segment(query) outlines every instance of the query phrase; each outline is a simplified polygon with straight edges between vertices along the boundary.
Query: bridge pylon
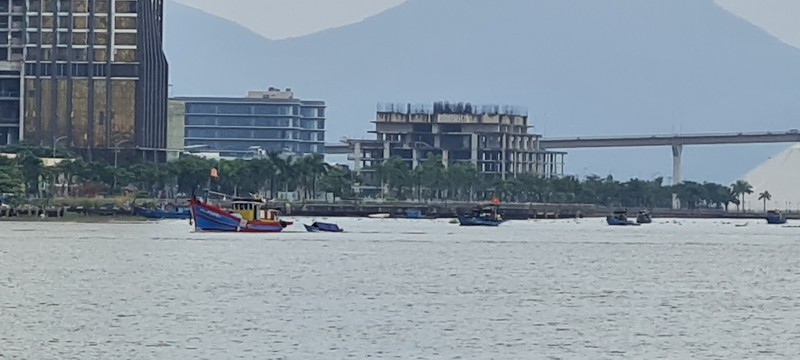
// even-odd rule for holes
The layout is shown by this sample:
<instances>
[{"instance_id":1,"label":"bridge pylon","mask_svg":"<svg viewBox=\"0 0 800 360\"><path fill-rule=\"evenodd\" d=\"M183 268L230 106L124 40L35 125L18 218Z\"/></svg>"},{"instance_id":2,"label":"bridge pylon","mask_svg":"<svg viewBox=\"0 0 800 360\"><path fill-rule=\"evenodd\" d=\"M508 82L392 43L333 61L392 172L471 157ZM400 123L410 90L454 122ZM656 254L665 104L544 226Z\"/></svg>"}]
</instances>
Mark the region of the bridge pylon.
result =
<instances>
[{"instance_id":1,"label":"bridge pylon","mask_svg":"<svg viewBox=\"0 0 800 360\"><path fill-rule=\"evenodd\" d=\"M682 182L681 167L682 153L683 145L676 144L672 146L673 163L672 184L674 186L679 184ZM680 200L675 192L673 190L672 199L672 205L673 209L680 209L681 205Z\"/></svg>"}]
</instances>

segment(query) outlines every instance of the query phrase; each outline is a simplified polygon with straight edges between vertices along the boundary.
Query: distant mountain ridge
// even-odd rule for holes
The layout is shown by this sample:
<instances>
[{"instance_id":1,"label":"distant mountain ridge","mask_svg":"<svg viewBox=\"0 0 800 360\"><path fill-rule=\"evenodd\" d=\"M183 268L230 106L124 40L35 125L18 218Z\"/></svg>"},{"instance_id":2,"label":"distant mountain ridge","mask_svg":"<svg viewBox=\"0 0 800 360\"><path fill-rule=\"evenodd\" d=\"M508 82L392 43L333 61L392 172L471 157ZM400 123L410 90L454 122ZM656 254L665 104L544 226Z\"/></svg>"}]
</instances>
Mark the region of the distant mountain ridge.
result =
<instances>
[{"instance_id":1,"label":"distant mountain ridge","mask_svg":"<svg viewBox=\"0 0 800 360\"><path fill-rule=\"evenodd\" d=\"M362 22L294 39L271 42L238 25L191 8L167 1L166 41L175 95L243 95L248 90L271 86L292 87L300 97L326 100L329 106L328 141L334 141L341 136L365 137L378 101L430 103L438 99L528 106L536 131L551 136L576 136L655 133L778 130L800 127L800 51L785 44L756 27L716 6L711 0L638 1L532 0L461 1L437 0L413 0ZM648 177L669 170L669 149L635 150L572 151L568 159L569 172ZM704 148L702 152L688 148L684 157L686 178L733 179L778 149L774 146Z\"/></svg>"}]
</instances>

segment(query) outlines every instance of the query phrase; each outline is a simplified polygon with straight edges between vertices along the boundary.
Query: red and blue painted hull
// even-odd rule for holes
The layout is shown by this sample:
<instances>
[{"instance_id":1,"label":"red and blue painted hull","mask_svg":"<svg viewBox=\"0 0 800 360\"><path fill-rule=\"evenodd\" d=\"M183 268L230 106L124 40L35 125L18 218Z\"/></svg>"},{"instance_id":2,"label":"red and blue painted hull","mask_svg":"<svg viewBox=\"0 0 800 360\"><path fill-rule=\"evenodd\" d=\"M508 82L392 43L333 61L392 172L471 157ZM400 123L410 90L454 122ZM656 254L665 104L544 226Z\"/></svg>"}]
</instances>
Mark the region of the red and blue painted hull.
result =
<instances>
[{"instance_id":1,"label":"red and blue painted hull","mask_svg":"<svg viewBox=\"0 0 800 360\"><path fill-rule=\"evenodd\" d=\"M202 231L223 232L256 232L260 233L279 232L292 223L283 221L263 220L250 221L239 218L220 208L202 203L196 200L192 200L190 206L193 220L196 230Z\"/></svg>"}]
</instances>

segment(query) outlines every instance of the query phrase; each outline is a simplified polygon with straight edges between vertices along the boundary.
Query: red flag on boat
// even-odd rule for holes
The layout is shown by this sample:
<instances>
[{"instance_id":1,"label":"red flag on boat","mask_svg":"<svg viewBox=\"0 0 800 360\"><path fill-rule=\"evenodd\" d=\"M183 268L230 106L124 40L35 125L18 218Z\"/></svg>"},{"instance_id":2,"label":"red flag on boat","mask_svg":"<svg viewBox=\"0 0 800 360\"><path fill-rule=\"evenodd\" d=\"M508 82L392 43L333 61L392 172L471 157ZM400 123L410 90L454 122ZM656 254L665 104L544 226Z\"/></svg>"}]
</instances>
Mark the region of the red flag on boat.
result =
<instances>
[{"instance_id":1,"label":"red flag on boat","mask_svg":"<svg viewBox=\"0 0 800 360\"><path fill-rule=\"evenodd\" d=\"M493 205L494 204L498 204L500 203L500 199L497 197L493 197L491 201Z\"/></svg>"}]
</instances>

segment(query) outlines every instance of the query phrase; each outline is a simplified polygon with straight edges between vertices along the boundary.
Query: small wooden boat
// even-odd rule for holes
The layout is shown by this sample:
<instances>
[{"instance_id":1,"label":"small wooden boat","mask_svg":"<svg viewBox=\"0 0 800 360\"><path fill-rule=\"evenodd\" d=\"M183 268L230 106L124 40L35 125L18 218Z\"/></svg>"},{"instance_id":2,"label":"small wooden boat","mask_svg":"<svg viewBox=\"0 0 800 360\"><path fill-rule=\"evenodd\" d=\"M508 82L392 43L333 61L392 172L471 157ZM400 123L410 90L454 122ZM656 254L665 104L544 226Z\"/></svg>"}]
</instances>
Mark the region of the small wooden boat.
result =
<instances>
[{"instance_id":1,"label":"small wooden boat","mask_svg":"<svg viewBox=\"0 0 800 360\"><path fill-rule=\"evenodd\" d=\"M652 218L649 212L645 210L641 210L637 216L636 223L641 224L648 224L652 223Z\"/></svg>"},{"instance_id":2,"label":"small wooden boat","mask_svg":"<svg viewBox=\"0 0 800 360\"><path fill-rule=\"evenodd\" d=\"M491 226L496 227L503 223L504 221L498 212L496 206L492 205L473 210L472 214L466 215L461 215L457 218L461 226Z\"/></svg>"},{"instance_id":3,"label":"small wooden boat","mask_svg":"<svg viewBox=\"0 0 800 360\"><path fill-rule=\"evenodd\" d=\"M780 211L776 210L772 210L767 212L766 217L768 224L781 225L785 224L787 223L787 219L785 217Z\"/></svg>"},{"instance_id":4,"label":"small wooden boat","mask_svg":"<svg viewBox=\"0 0 800 360\"><path fill-rule=\"evenodd\" d=\"M192 217L196 230L203 231L232 232L279 232L288 226L292 225L292 222L280 220L277 210L265 209L266 201L259 199L234 199L231 212L199 201L194 196L190 202Z\"/></svg>"},{"instance_id":5,"label":"small wooden boat","mask_svg":"<svg viewBox=\"0 0 800 360\"><path fill-rule=\"evenodd\" d=\"M138 206L134 206L136 213L141 216L150 219L191 219L191 210L187 207L176 207L161 209L150 209Z\"/></svg>"},{"instance_id":6,"label":"small wooden boat","mask_svg":"<svg viewBox=\"0 0 800 360\"><path fill-rule=\"evenodd\" d=\"M608 225L615 226L633 226L640 225L627 219L627 210L618 210L614 211L612 215L607 216L606 221Z\"/></svg>"},{"instance_id":7,"label":"small wooden boat","mask_svg":"<svg viewBox=\"0 0 800 360\"><path fill-rule=\"evenodd\" d=\"M310 225L304 225L305 229L309 232L341 232L345 231L336 224L319 222L315 222Z\"/></svg>"},{"instance_id":8,"label":"small wooden boat","mask_svg":"<svg viewBox=\"0 0 800 360\"><path fill-rule=\"evenodd\" d=\"M389 213L375 213L373 214L369 214L368 216L369 218L378 219L385 219L390 217L392 215Z\"/></svg>"}]
</instances>

